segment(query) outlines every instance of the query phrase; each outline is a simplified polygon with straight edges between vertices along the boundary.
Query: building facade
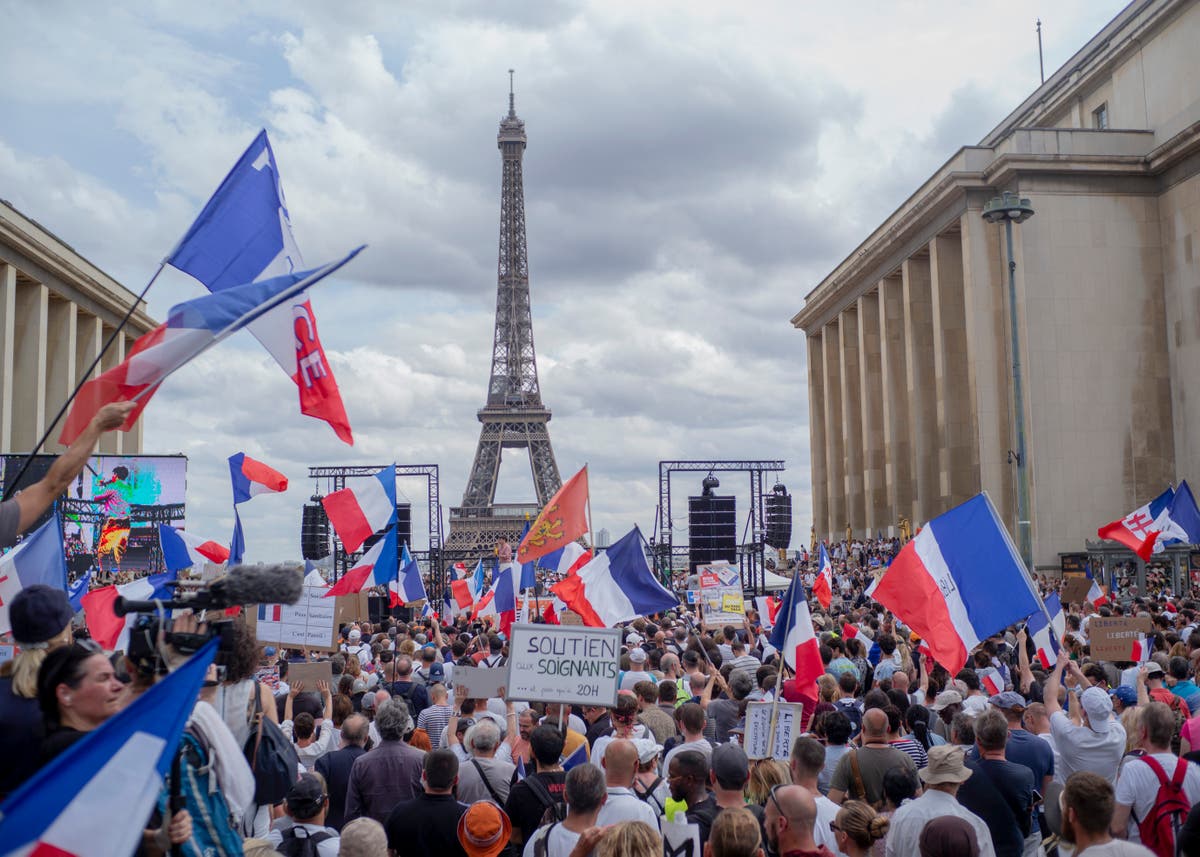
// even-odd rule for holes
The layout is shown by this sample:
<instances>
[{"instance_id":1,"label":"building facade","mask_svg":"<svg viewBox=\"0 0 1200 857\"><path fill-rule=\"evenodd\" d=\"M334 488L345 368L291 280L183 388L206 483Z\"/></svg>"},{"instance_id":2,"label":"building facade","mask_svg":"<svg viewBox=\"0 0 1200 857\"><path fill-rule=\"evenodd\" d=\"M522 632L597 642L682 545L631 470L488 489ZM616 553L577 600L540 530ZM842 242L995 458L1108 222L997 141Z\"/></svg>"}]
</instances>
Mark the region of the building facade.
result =
<instances>
[{"instance_id":1,"label":"building facade","mask_svg":"<svg viewBox=\"0 0 1200 857\"><path fill-rule=\"evenodd\" d=\"M985 223L982 208L1005 190L1029 198L1036 215L1013 228L1017 315L1022 369L1034 561L1040 567L1058 566L1058 553L1082 549L1098 526L1120 517L1183 478L1200 479L1200 54L1200 3L1193 0L1135 0L977 145L960 149L810 293L791 322L806 333L815 528L821 537L896 531L903 517L916 526L984 489L1016 533L1015 433L1004 226Z\"/></svg>"},{"instance_id":2,"label":"building facade","mask_svg":"<svg viewBox=\"0 0 1200 857\"><path fill-rule=\"evenodd\" d=\"M37 223L0 200L0 453L28 453L49 427L56 429L43 451L53 454L64 448L56 442L58 427L52 421L137 296L77 253L74 249ZM142 309L137 310L91 377L118 365L137 338L157 325ZM129 433L114 432L104 435L98 451L108 454L140 454L143 430L140 420Z\"/></svg>"}]
</instances>

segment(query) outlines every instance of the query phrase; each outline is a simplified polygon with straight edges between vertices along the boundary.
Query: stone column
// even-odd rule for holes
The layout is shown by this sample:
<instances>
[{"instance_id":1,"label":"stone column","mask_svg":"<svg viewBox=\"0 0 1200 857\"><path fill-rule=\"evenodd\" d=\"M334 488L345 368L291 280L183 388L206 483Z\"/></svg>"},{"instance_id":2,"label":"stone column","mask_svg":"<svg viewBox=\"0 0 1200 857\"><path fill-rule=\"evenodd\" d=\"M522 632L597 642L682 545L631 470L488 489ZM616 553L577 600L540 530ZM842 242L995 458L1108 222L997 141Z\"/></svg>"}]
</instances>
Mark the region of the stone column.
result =
<instances>
[{"instance_id":1,"label":"stone column","mask_svg":"<svg viewBox=\"0 0 1200 857\"><path fill-rule=\"evenodd\" d=\"M842 395L839 327L836 321L825 326L822 335L823 357L823 377L825 428L825 450L828 493L828 511L829 529L825 537L831 537L844 527L846 519L845 490L845 452L842 422Z\"/></svg>"},{"instance_id":2,"label":"stone column","mask_svg":"<svg viewBox=\"0 0 1200 857\"><path fill-rule=\"evenodd\" d=\"M16 284L16 269L11 265L0 263L0 406L7 402L15 404L13 397L15 354ZM0 452L12 453L16 451L12 445L13 415L13 407L3 407L0 411Z\"/></svg>"},{"instance_id":3,"label":"stone column","mask_svg":"<svg viewBox=\"0 0 1200 857\"><path fill-rule=\"evenodd\" d=\"M45 429L46 391L47 324L49 290L43 283L25 282L16 285L15 312L19 323L15 324L14 342L12 443L16 451L29 451L40 439Z\"/></svg>"},{"instance_id":4,"label":"stone column","mask_svg":"<svg viewBox=\"0 0 1200 857\"><path fill-rule=\"evenodd\" d=\"M978 457L969 388L967 355L968 351L965 316L962 240L960 233L937 235L930 246L930 263L937 426L936 443L939 494L942 507L948 508L963 502L979 491Z\"/></svg>"},{"instance_id":5,"label":"stone column","mask_svg":"<svg viewBox=\"0 0 1200 857\"><path fill-rule=\"evenodd\" d=\"M808 364L810 443L809 447L811 463L813 516L812 525L820 533L824 533L829 527L827 494L828 482L825 455L826 440L825 431L823 349L821 334L810 334L806 336L808 356ZM802 531L801 526L794 526L794 540L801 539L807 545L811 533Z\"/></svg>"},{"instance_id":6,"label":"stone column","mask_svg":"<svg viewBox=\"0 0 1200 857\"><path fill-rule=\"evenodd\" d=\"M865 526L873 535L895 522L888 519L887 492L885 478L883 442L883 393L884 385L882 381L879 294L875 291L859 297L857 302L859 329L860 405L862 419L863 475L863 490L865 501Z\"/></svg>"},{"instance_id":7,"label":"stone column","mask_svg":"<svg viewBox=\"0 0 1200 857\"><path fill-rule=\"evenodd\" d=\"M125 336L118 336L108 351L104 354L100 368L102 372L108 371L121 363L125 356ZM122 453L121 432L107 432L100 437L99 450L101 454L117 455ZM101 348L112 332L112 328L106 325L102 329Z\"/></svg>"},{"instance_id":8,"label":"stone column","mask_svg":"<svg viewBox=\"0 0 1200 857\"><path fill-rule=\"evenodd\" d=\"M861 373L859 351L859 331L857 303L841 312L839 320L842 398L842 424L845 452L846 521L841 522L840 526L843 531L847 522L856 533L865 529L865 499L863 489L862 427L861 408Z\"/></svg>"},{"instance_id":9,"label":"stone column","mask_svg":"<svg viewBox=\"0 0 1200 857\"><path fill-rule=\"evenodd\" d=\"M906 377L910 414L912 472L915 478L915 494L911 512L914 528L946 510L939 503L937 481L936 418L932 313L929 256L907 258L901 266L904 300L904 317L906 337Z\"/></svg>"},{"instance_id":10,"label":"stone column","mask_svg":"<svg viewBox=\"0 0 1200 857\"><path fill-rule=\"evenodd\" d=\"M879 324L881 348L880 357L882 393L882 414L884 464L887 504L887 526L894 527L902 514L911 520L914 489L912 479L910 451L911 447L906 374L906 333L904 321L903 288L900 276L891 276L879 281Z\"/></svg>"},{"instance_id":11,"label":"stone column","mask_svg":"<svg viewBox=\"0 0 1200 857\"><path fill-rule=\"evenodd\" d=\"M75 387L77 366L77 318L76 305L71 301L55 298L50 300L48 307L48 331L46 395L47 420L54 419ZM65 447L56 441L61 421L51 428L51 436L45 447L47 452L55 453L64 451Z\"/></svg>"},{"instance_id":12,"label":"stone column","mask_svg":"<svg viewBox=\"0 0 1200 857\"><path fill-rule=\"evenodd\" d=\"M981 489L988 492L1011 532L1015 532L1015 501L1013 481L1006 452L1013 447L1012 434L1013 419L1010 408L1011 368L1008 362L1008 330L1004 280L1005 274L1001 253L1002 229L982 221L982 198L969 201L968 209L960 219L964 282L964 315L966 330L969 400L975 414L974 427Z\"/></svg>"}]
</instances>

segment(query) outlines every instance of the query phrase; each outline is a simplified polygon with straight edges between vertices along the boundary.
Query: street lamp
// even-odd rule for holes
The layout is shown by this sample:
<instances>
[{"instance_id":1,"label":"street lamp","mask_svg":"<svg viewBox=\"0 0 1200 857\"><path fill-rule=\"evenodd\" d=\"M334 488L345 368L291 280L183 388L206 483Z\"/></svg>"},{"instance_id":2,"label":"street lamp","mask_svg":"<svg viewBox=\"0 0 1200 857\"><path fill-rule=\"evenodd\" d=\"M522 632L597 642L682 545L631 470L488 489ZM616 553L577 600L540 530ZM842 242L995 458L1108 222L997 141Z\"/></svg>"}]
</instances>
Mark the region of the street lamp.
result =
<instances>
[{"instance_id":1,"label":"street lamp","mask_svg":"<svg viewBox=\"0 0 1200 857\"><path fill-rule=\"evenodd\" d=\"M1013 250L1012 223L1021 223L1033 216L1034 211L1028 198L1023 198L1006 190L1002 196L992 198L984 207L982 216L989 224L1004 222L1008 261L1008 282L1012 361L1015 430L1016 440L1018 541L1022 559L1031 574L1033 569L1032 543L1029 504L1028 462L1026 448L1023 392L1020 359L1015 280L1016 265Z\"/></svg>"}]
</instances>

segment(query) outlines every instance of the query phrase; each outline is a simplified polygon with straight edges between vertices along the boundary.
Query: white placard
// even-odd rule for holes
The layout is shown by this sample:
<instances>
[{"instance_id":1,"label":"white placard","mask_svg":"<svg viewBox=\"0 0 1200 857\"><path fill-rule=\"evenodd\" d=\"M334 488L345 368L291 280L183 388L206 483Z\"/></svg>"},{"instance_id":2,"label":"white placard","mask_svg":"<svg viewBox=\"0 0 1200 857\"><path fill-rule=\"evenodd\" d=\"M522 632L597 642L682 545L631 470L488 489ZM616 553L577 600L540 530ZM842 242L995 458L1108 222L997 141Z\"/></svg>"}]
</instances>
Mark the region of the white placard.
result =
<instances>
[{"instance_id":1,"label":"white placard","mask_svg":"<svg viewBox=\"0 0 1200 857\"><path fill-rule=\"evenodd\" d=\"M507 670L500 668L487 668L454 666L453 675L456 698L461 699L491 699L499 696L498 690L505 686L508 676Z\"/></svg>"},{"instance_id":2,"label":"white placard","mask_svg":"<svg viewBox=\"0 0 1200 857\"><path fill-rule=\"evenodd\" d=\"M748 759L772 758L786 761L790 756L793 735L799 735L803 707L801 703L779 702L773 752L769 746L769 737L773 702L751 702L747 704L745 724L744 749Z\"/></svg>"},{"instance_id":3,"label":"white placard","mask_svg":"<svg viewBox=\"0 0 1200 857\"><path fill-rule=\"evenodd\" d=\"M279 604L262 604L247 609L256 611L256 639L262 644L274 644L284 647L329 647L336 628L336 599L322 597L329 587L305 585L299 601L295 605Z\"/></svg>"},{"instance_id":4,"label":"white placard","mask_svg":"<svg viewBox=\"0 0 1200 857\"><path fill-rule=\"evenodd\" d=\"M619 629L531 624L513 626L510 635L506 700L615 706L617 698L621 633Z\"/></svg>"},{"instance_id":5,"label":"white placard","mask_svg":"<svg viewBox=\"0 0 1200 857\"><path fill-rule=\"evenodd\" d=\"M676 810L673 821L668 821L665 815L660 817L660 826L664 842L664 856L669 857L701 857L703 852L700 840L700 829L698 824L688 822L684 809Z\"/></svg>"},{"instance_id":6,"label":"white placard","mask_svg":"<svg viewBox=\"0 0 1200 857\"><path fill-rule=\"evenodd\" d=\"M0 644L0 663L1 663L11 660L15 657L15 648L13 644Z\"/></svg>"}]
</instances>

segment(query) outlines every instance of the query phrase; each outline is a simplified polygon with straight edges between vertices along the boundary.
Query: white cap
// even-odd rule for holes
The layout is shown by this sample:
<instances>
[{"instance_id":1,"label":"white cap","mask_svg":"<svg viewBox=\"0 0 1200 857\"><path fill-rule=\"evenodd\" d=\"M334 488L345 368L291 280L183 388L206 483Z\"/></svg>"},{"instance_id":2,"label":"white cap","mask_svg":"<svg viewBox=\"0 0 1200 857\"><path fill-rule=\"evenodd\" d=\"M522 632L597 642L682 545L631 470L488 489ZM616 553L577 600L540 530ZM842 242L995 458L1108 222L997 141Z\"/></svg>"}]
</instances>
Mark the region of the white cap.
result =
<instances>
[{"instance_id":1,"label":"white cap","mask_svg":"<svg viewBox=\"0 0 1200 857\"><path fill-rule=\"evenodd\" d=\"M1094 732L1103 734L1108 732L1112 721L1113 704L1109 695L1098 687L1087 687L1080 696L1080 702L1088 718L1088 724Z\"/></svg>"}]
</instances>

